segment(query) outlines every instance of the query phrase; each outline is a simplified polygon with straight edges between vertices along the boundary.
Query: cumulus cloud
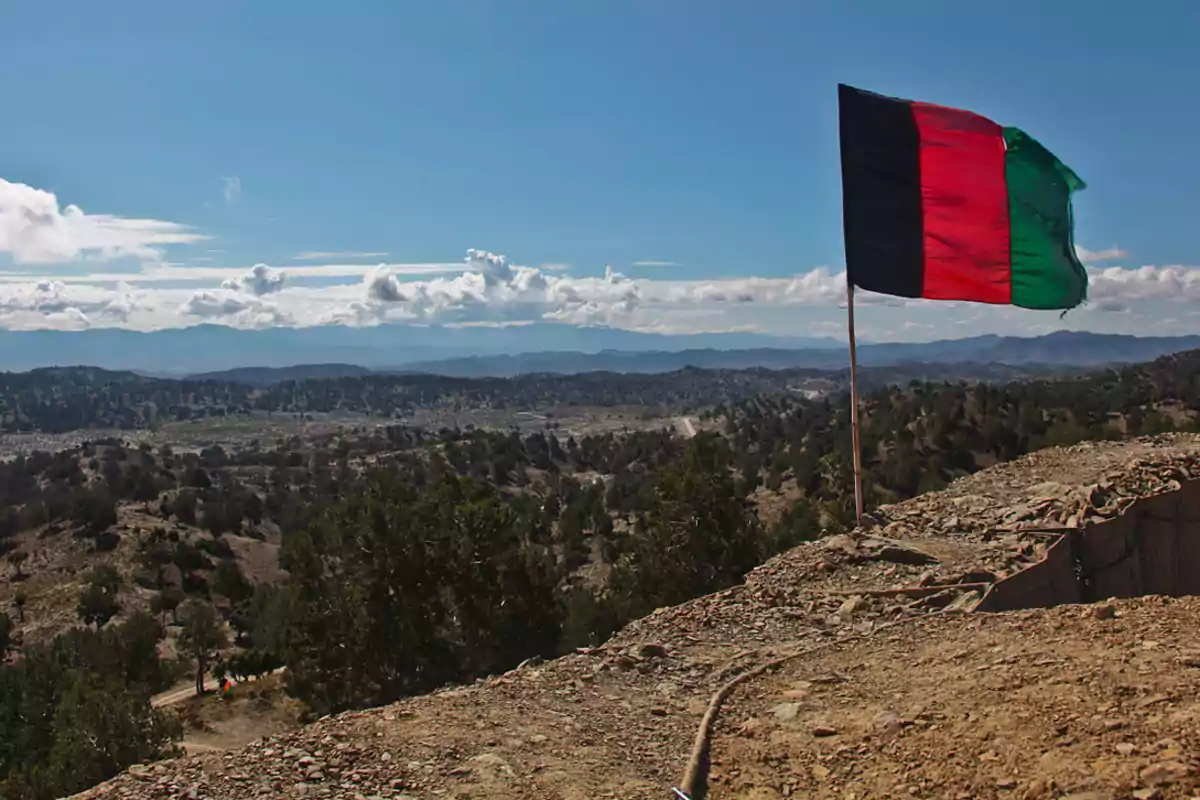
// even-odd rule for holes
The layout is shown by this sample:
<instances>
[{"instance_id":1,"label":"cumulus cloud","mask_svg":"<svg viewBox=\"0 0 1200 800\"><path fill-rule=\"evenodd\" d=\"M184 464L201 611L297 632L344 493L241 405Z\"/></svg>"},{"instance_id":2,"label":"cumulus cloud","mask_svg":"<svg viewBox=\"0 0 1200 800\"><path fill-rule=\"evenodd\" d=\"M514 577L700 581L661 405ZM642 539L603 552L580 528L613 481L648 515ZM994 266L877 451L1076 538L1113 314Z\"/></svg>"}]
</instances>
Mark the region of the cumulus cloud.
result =
<instances>
[{"instance_id":1,"label":"cumulus cloud","mask_svg":"<svg viewBox=\"0 0 1200 800\"><path fill-rule=\"evenodd\" d=\"M237 277L224 280L221 284L222 288L251 294L256 296L260 296L277 292L283 288L287 275L283 271L274 270L265 264L260 263L253 266L248 273Z\"/></svg>"},{"instance_id":2,"label":"cumulus cloud","mask_svg":"<svg viewBox=\"0 0 1200 800\"><path fill-rule=\"evenodd\" d=\"M252 302L239 294L214 292L210 291L199 291L192 295L181 309L186 314L199 317L229 316L238 314L252 307Z\"/></svg>"},{"instance_id":3,"label":"cumulus cloud","mask_svg":"<svg viewBox=\"0 0 1200 800\"><path fill-rule=\"evenodd\" d=\"M209 322L241 327L332 325L370 326L390 322L463 327L524 325L540 321L666 333L757 331L795 335L844 330L845 273L824 266L791 276L688 280L626 275L608 266L602 274L574 275L521 265L500 254L472 248L457 265L294 265L284 271L260 264L248 269L159 263L144 265L137 274L108 273L35 280L16 272L0 273L0 328L68 328L117 326L150 329ZM912 339L986 332L1024 334L1065 325L1085 329L1138 333L1183 333L1194 318L1184 309L1200 307L1200 268L1181 266L1128 268L1090 265L1089 302L1065 317L1006 307L904 299L862 292L857 296L864 309L859 324L865 339ZM303 282L320 277L320 286Z\"/></svg>"},{"instance_id":4,"label":"cumulus cloud","mask_svg":"<svg viewBox=\"0 0 1200 800\"><path fill-rule=\"evenodd\" d=\"M1088 300L1097 310L1110 311L1124 311L1133 304L1146 302L1181 303L1194 304L1200 301L1200 268L1181 266L1145 266L1135 269L1127 269L1119 267L1089 268L1089 285Z\"/></svg>"},{"instance_id":5,"label":"cumulus cloud","mask_svg":"<svg viewBox=\"0 0 1200 800\"><path fill-rule=\"evenodd\" d=\"M751 277L710 280L669 280L632 278L608 267L603 275L579 277L552 274L519 265L488 251L470 250L458 275L410 281L382 266L371 271L358 288L359 294L323 316L347 324L376 324L381 321L460 325L496 325L546 321L588 326L601 325L656 332L710 332L760 329L782 334L800 334L844 328L845 272L821 267L790 277L773 278ZM1200 268L1180 266L1134 268L1089 267L1089 301L1062 321L1055 315L1007 307L901 298L862 292L857 296L876 337L887 338L881 326L890 325L891 336L907 340L928 335L961 336L965 331L1025 334L1040 325L1052 330L1064 324L1135 333L1182 331L1182 323L1168 331L1161 321L1183 316L1163 312L1166 306L1178 304L1200 307Z\"/></svg>"},{"instance_id":6,"label":"cumulus cloud","mask_svg":"<svg viewBox=\"0 0 1200 800\"><path fill-rule=\"evenodd\" d=\"M476 321L539 319L579 325L605 325L659 330L666 319L677 318L689 309L710 311L717 315L735 315L738 308L792 308L835 309L844 306L846 273L821 267L787 278L750 277L712 280L665 280L629 277L607 266L603 276L580 277L546 274L542 269L516 265L503 255L473 248L467 252L462 272L456 276L426 280L407 280L382 265L364 276L365 303L399 309L385 312L406 319L455 324ZM1089 267L1092 286L1089 311L1119 311L1131 302L1142 300L1200 300L1200 269L1181 267L1149 267L1139 270ZM943 311L963 308L966 304L935 303L861 292L858 299L864 306L886 308L934 307Z\"/></svg>"},{"instance_id":7,"label":"cumulus cloud","mask_svg":"<svg viewBox=\"0 0 1200 800\"><path fill-rule=\"evenodd\" d=\"M405 301L405 296L401 287L401 283L396 274L382 265L368 271L364 276L363 281L368 299L386 303L397 303Z\"/></svg>"},{"instance_id":8,"label":"cumulus cloud","mask_svg":"<svg viewBox=\"0 0 1200 800\"><path fill-rule=\"evenodd\" d=\"M593 300L569 305L544 312L541 317L545 320L581 326L597 326L618 327L636 310L636 305L630 300L614 303L606 303Z\"/></svg>"},{"instance_id":9,"label":"cumulus cloud","mask_svg":"<svg viewBox=\"0 0 1200 800\"><path fill-rule=\"evenodd\" d=\"M366 302L402 306L411 317L431 321L462 322L474 319L536 318L582 325L622 325L640 313L648 321L654 313L675 314L690 308L711 308L727 312L736 307L790 307L839 308L845 304L845 272L822 267L788 278L749 277L714 280L660 280L628 277L607 267L604 276L577 277L545 274L542 270L512 264L505 256L479 250L469 250L462 273L452 278L406 281L382 266L365 277ZM1089 299L1086 310L1100 312L1121 311L1138 302L1200 302L1200 268L1178 266L1148 267L1133 270L1119 267L1089 267ZM927 307L962 310L969 304L938 303L860 292L857 299L865 306L898 308Z\"/></svg>"},{"instance_id":10,"label":"cumulus cloud","mask_svg":"<svg viewBox=\"0 0 1200 800\"><path fill-rule=\"evenodd\" d=\"M151 219L127 218L103 214L88 214L74 204L61 208L58 199L53 193L0 179L0 252L8 253L17 264L61 263L82 259L104 259L130 257L145 260L157 260L163 256L162 246L202 241L206 237L181 224Z\"/></svg>"},{"instance_id":11,"label":"cumulus cloud","mask_svg":"<svg viewBox=\"0 0 1200 800\"><path fill-rule=\"evenodd\" d=\"M494 321L518 318L609 320L631 313L640 303L640 292L635 282L607 267L604 277L578 278L546 274L542 269L511 264L506 256L479 249L468 249L462 273L452 278L437 278L425 281L402 281L389 269L382 267L368 273L363 280L368 302L397 305L412 318L458 323L489 320ZM578 324L600 324L585 321Z\"/></svg>"},{"instance_id":12,"label":"cumulus cloud","mask_svg":"<svg viewBox=\"0 0 1200 800\"><path fill-rule=\"evenodd\" d=\"M352 300L347 303L333 306L326 309L317 315L313 321L318 325L333 325L355 327L367 327L380 324L383 320L378 308L370 303L359 300Z\"/></svg>"},{"instance_id":13,"label":"cumulus cloud","mask_svg":"<svg viewBox=\"0 0 1200 800\"><path fill-rule=\"evenodd\" d=\"M223 289L215 291L198 291L192 294L180 308L183 313L189 316L210 321L220 321L239 327L259 328L295 325L294 317L271 303L262 300L255 295Z\"/></svg>"},{"instance_id":14,"label":"cumulus cloud","mask_svg":"<svg viewBox=\"0 0 1200 800\"><path fill-rule=\"evenodd\" d=\"M81 310L74 307L68 307L60 311L47 315L47 319L53 328L60 330L85 330L91 326L91 319Z\"/></svg>"},{"instance_id":15,"label":"cumulus cloud","mask_svg":"<svg viewBox=\"0 0 1200 800\"><path fill-rule=\"evenodd\" d=\"M499 283L506 282L512 277L513 272L506 256L472 248L467 250L467 262L468 268L482 273L487 283Z\"/></svg>"},{"instance_id":16,"label":"cumulus cloud","mask_svg":"<svg viewBox=\"0 0 1200 800\"><path fill-rule=\"evenodd\" d=\"M50 279L0 286L0 325L15 328L43 327L75 329L91 325L94 320L110 325L117 325L127 322L132 314L142 306L142 298L128 285L120 284L114 289L104 289L95 286L71 285Z\"/></svg>"}]
</instances>

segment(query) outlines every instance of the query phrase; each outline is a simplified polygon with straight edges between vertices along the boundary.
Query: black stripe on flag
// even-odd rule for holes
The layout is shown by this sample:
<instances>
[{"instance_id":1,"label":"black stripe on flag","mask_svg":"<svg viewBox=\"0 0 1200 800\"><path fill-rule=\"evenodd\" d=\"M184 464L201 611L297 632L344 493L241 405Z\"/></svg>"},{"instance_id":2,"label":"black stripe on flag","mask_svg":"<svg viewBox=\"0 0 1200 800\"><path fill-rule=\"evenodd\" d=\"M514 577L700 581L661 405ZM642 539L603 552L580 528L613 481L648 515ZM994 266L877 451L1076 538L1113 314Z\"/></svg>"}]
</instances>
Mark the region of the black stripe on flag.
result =
<instances>
[{"instance_id":1,"label":"black stripe on flag","mask_svg":"<svg viewBox=\"0 0 1200 800\"><path fill-rule=\"evenodd\" d=\"M843 217L847 273L854 286L870 291L906 297L921 297L924 279L923 222L918 130L910 103L839 84L839 121L843 195Z\"/></svg>"}]
</instances>

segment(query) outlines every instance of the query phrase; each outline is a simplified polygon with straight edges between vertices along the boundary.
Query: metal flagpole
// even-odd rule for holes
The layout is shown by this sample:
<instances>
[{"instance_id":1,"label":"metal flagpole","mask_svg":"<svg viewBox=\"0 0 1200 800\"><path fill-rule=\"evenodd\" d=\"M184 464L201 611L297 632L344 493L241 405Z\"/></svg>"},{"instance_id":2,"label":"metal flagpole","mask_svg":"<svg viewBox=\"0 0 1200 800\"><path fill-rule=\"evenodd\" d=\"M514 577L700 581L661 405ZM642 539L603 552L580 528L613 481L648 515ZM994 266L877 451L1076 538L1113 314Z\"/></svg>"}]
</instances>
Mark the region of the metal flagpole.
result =
<instances>
[{"instance_id":1,"label":"metal flagpole","mask_svg":"<svg viewBox=\"0 0 1200 800\"><path fill-rule=\"evenodd\" d=\"M851 415L855 503L857 524L861 526L864 511L861 472L861 456L859 418L859 402L854 314L854 288L847 269L847 309L851 378Z\"/></svg>"}]
</instances>

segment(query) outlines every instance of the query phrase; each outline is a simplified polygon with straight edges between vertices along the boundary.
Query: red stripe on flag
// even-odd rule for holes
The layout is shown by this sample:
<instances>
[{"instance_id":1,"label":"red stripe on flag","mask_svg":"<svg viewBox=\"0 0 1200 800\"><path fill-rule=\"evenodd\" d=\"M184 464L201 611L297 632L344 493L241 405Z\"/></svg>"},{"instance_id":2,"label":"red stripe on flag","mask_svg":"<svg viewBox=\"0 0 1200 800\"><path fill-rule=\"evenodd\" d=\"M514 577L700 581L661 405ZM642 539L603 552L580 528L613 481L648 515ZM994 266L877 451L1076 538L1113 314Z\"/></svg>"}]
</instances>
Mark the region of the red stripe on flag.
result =
<instances>
[{"instance_id":1,"label":"red stripe on flag","mask_svg":"<svg viewBox=\"0 0 1200 800\"><path fill-rule=\"evenodd\" d=\"M1011 303L1010 237L1007 188L1005 177L1005 148L1001 126L972 112L913 102L912 107L919 134L921 187L924 225L924 298L1007 304Z\"/></svg>"}]
</instances>

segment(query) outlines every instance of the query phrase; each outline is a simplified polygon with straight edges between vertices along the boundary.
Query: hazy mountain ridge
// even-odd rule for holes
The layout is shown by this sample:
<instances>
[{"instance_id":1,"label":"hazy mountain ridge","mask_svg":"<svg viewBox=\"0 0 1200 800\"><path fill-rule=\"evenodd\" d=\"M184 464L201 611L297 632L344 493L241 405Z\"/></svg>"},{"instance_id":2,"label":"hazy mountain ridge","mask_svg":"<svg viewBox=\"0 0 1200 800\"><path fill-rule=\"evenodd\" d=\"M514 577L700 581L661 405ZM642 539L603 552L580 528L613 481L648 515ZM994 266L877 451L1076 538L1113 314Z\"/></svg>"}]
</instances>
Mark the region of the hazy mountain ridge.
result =
<instances>
[{"instance_id":1,"label":"hazy mountain ridge","mask_svg":"<svg viewBox=\"0 0 1200 800\"><path fill-rule=\"evenodd\" d=\"M565 374L583 372L660 373L691 367L714 369L772 368L844 369L848 361L845 344L832 339L776 337L753 333L672 335L548 324L502 328L462 328L386 325L369 328L332 327L244 330L212 325L147 332L112 329L81 331L0 331L0 370L15 372L60 365L86 364L109 370L125 370L166 377L192 375L224 379L228 370L252 383L324 377L349 377L375 372L419 372L462 377L504 377L534 372ZM1084 367L1145 361L1179 351L1200 348L1200 336L1143 337L1062 331L1038 337L1003 337L994 335L919 343L862 343L858 352L863 366L891 366L908 362L1032 364ZM270 371L249 377L245 369Z\"/></svg>"},{"instance_id":2,"label":"hazy mountain ridge","mask_svg":"<svg viewBox=\"0 0 1200 800\"><path fill-rule=\"evenodd\" d=\"M1070 332L1062 331L1039 337L1002 337L993 335L922 343L878 343L859 346L859 363L864 366L895 366L907 363L988 364L1088 367L1145 361L1185 350L1200 348L1200 336L1178 337L1141 337ZM811 368L828 370L847 367L848 355L845 349L799 349L759 348L744 350L690 350L675 352L631 353L612 352L588 353L541 352L516 355L478 356L408 365L409 370L461 377L508 376L532 372L568 373L603 370L618 372L665 372L690 367L714 369L742 369L760 367L775 369Z\"/></svg>"},{"instance_id":3,"label":"hazy mountain ridge","mask_svg":"<svg viewBox=\"0 0 1200 800\"><path fill-rule=\"evenodd\" d=\"M225 370L190 375L187 379L239 383L254 386L264 386L286 382L348 378L362 377L381 373L368 368L351 364L333 363L324 364L305 364L282 367L241 367Z\"/></svg>"},{"instance_id":4,"label":"hazy mountain ridge","mask_svg":"<svg viewBox=\"0 0 1200 800\"><path fill-rule=\"evenodd\" d=\"M779 337L750 333L675 335L637 332L603 327L583 328L567 325L541 323L533 325L495 328L398 325L363 327L332 326L243 330L213 324L146 332L103 327L84 331L0 331L0 370L19 371L54 365L87 364L114 370L134 370L171 376L252 366L285 367L298 364L341 363L376 369L394 369L408 364L478 355L496 355L543 351L550 349L597 353L608 349L634 352L716 347L721 349L767 347L818 349L842 347L836 340L804 337Z\"/></svg>"},{"instance_id":5,"label":"hazy mountain ridge","mask_svg":"<svg viewBox=\"0 0 1200 800\"><path fill-rule=\"evenodd\" d=\"M413 363L390 369L365 370L355 365L302 365L278 368L250 367L193 375L197 378L225 380L256 385L318 377L346 377L371 373L413 372L452 377L511 377L527 374L575 374L587 372L637 373L648 374L672 372L688 368L715 369L814 369L834 372L848 368L848 354L844 348L792 349L762 347L746 349L691 349L676 351L548 351L514 354L491 354ZM1200 348L1200 337L1142 337L1062 332L1031 338L988 336L920 343L863 344L858 353L863 367L889 367L926 364L969 366L965 375L975 378L981 365L991 364L1028 368L1010 373L1006 378L1047 374L1061 368L1074 369L1146 361L1181 351Z\"/></svg>"}]
</instances>

